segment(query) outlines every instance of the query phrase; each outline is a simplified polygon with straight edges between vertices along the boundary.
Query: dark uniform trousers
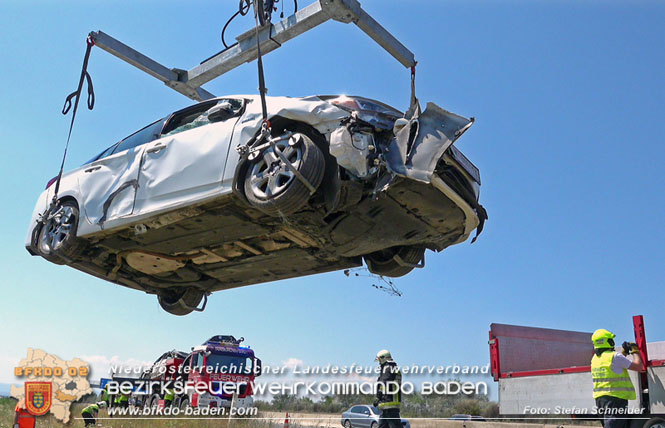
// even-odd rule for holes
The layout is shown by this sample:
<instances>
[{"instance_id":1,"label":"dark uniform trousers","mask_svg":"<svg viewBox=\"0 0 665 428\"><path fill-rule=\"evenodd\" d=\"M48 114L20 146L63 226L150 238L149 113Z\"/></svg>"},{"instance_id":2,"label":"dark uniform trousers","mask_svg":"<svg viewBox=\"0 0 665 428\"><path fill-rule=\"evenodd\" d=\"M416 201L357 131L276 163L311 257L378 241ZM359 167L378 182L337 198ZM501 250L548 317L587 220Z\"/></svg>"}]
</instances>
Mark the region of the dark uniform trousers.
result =
<instances>
[{"instance_id":1,"label":"dark uniform trousers","mask_svg":"<svg viewBox=\"0 0 665 428\"><path fill-rule=\"evenodd\" d=\"M379 428L402 428L401 421L400 410L395 408L393 409L382 409L381 414L379 420Z\"/></svg>"},{"instance_id":2,"label":"dark uniform trousers","mask_svg":"<svg viewBox=\"0 0 665 428\"><path fill-rule=\"evenodd\" d=\"M628 405L628 400L610 396L602 396L596 399L596 405L599 413L602 413L603 418L602 421L604 428L628 428L629 424L628 415L625 413Z\"/></svg>"}]
</instances>

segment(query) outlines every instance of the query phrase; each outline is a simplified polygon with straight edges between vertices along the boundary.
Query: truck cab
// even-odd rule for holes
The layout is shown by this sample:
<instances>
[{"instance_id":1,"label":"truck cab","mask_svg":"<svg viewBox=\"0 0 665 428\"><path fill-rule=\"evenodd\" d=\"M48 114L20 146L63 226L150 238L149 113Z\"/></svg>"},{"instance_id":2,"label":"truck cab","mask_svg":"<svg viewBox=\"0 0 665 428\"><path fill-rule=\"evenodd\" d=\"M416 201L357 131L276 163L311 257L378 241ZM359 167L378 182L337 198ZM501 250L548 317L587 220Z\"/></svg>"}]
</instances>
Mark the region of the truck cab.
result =
<instances>
[{"instance_id":1,"label":"truck cab","mask_svg":"<svg viewBox=\"0 0 665 428\"><path fill-rule=\"evenodd\" d=\"M240 345L244 338L236 339L232 336L217 335L212 337L199 346L193 347L191 354L183 361L185 379L189 385L204 384L209 385L210 389L203 393L199 393L193 388L188 388L187 396L181 398L180 407L227 407L244 408L251 407L253 403L253 396L252 384L256 376L261 374L261 360L256 357L252 349Z\"/></svg>"}]
</instances>

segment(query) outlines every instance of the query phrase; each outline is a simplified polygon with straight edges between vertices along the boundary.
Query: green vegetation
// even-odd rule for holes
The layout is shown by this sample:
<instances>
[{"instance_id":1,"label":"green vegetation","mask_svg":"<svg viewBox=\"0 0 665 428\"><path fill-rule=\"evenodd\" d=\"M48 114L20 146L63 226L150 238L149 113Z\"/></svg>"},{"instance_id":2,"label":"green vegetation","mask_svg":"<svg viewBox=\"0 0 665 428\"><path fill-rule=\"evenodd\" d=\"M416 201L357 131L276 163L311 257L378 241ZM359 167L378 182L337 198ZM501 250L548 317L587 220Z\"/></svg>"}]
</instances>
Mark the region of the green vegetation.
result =
<instances>
[{"instance_id":1,"label":"green vegetation","mask_svg":"<svg viewBox=\"0 0 665 428\"><path fill-rule=\"evenodd\" d=\"M143 419L139 417L131 420L108 419L98 420L98 424L104 427L123 428L148 428L155 427L182 428L271 428L278 426L267 421L256 419L235 419L231 421L223 417L216 419L187 419L183 418L158 420L152 419ZM71 406L72 418L68 424L63 424L50 415L37 418L36 428L56 427L83 428L85 423L80 419L81 411L88 403L76 403ZM14 411L17 401L11 398L0 398L0 428L13 428ZM100 411L102 418L108 417L105 410Z\"/></svg>"}]
</instances>

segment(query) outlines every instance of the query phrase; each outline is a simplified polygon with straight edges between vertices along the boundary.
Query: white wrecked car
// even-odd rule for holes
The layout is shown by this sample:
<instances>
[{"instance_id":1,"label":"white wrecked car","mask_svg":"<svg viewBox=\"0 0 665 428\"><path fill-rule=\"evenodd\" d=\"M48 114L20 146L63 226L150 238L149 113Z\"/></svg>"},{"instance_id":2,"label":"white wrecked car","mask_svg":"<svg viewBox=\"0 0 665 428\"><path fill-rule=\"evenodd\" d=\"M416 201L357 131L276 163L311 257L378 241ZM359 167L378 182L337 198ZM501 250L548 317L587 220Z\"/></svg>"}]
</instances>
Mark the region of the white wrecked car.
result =
<instances>
[{"instance_id":1,"label":"white wrecked car","mask_svg":"<svg viewBox=\"0 0 665 428\"><path fill-rule=\"evenodd\" d=\"M207 296L214 291L359 266L364 262L372 273L396 278L424 265L425 249L439 251L466 240L475 228L481 230L487 214L478 202L480 181L478 169L452 144L473 122L430 103L422 114L417 110L408 121L401 112L382 103L361 97L317 96L303 98L267 97L271 138L260 138L263 121L259 96L231 96L204 101L160 119L110 147L79 168L62 174L57 201L53 201L55 178L37 200L25 242L28 252L124 286L157 295L163 309L177 316L204 309Z\"/></svg>"}]
</instances>

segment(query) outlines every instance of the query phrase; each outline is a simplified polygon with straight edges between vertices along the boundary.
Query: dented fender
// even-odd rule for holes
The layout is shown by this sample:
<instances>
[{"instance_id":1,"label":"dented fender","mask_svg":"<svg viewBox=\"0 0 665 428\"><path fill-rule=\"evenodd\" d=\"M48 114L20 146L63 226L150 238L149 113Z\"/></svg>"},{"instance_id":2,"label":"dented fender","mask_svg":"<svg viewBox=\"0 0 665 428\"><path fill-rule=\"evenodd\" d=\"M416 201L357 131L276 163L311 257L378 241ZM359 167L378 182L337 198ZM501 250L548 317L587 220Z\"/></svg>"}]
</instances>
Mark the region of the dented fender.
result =
<instances>
[{"instance_id":1,"label":"dented fender","mask_svg":"<svg viewBox=\"0 0 665 428\"><path fill-rule=\"evenodd\" d=\"M407 125L400 129L384 154L388 169L395 174L401 176L427 183L431 183L433 174L437 163L444 153L474 122L474 118L468 119L448 111L430 102L421 114L418 107Z\"/></svg>"}]
</instances>

